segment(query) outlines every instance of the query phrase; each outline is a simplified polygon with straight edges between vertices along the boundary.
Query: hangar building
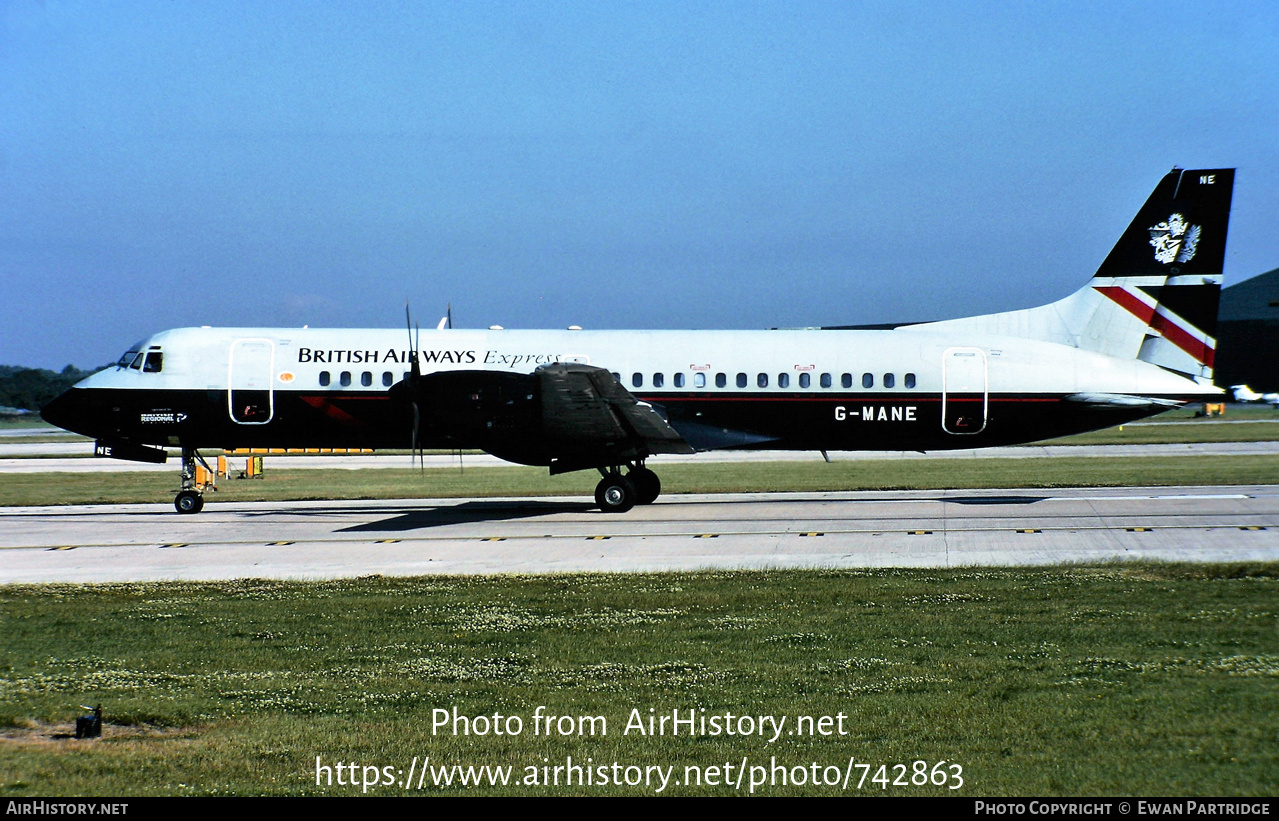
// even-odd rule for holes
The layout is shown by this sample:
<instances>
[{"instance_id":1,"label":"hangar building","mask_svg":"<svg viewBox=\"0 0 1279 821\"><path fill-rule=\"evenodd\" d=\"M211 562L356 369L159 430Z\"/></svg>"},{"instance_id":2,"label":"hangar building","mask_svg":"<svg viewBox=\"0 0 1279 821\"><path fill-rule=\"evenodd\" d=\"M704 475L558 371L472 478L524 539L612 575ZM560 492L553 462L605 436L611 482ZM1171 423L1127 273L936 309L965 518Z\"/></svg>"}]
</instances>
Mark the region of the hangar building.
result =
<instances>
[{"instance_id":1,"label":"hangar building","mask_svg":"<svg viewBox=\"0 0 1279 821\"><path fill-rule=\"evenodd\" d=\"M1245 383L1258 392L1279 391L1279 268L1221 290L1214 383L1223 387Z\"/></svg>"}]
</instances>

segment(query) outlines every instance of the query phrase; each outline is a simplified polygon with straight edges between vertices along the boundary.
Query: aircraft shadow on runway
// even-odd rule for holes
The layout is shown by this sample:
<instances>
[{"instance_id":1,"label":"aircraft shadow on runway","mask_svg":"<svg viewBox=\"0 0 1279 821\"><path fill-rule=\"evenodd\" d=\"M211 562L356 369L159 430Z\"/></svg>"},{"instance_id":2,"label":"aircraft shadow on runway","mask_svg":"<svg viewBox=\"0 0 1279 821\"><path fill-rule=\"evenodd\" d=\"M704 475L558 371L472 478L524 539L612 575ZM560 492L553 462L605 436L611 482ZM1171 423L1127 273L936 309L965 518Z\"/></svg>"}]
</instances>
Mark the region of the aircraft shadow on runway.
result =
<instances>
[{"instance_id":1,"label":"aircraft shadow on runway","mask_svg":"<svg viewBox=\"0 0 1279 821\"><path fill-rule=\"evenodd\" d=\"M334 532L400 532L451 525L505 521L535 517L559 513L580 513L594 510L595 506L589 503L525 501L515 502L504 501L498 502L473 501L460 504L402 511L382 520L341 528Z\"/></svg>"},{"instance_id":2,"label":"aircraft shadow on runway","mask_svg":"<svg viewBox=\"0 0 1279 821\"><path fill-rule=\"evenodd\" d=\"M589 502L520 500L485 501L477 500L460 503L419 508L377 509L368 512L384 514L386 518L336 529L337 533L393 533L455 525L518 520L563 513L579 514L597 512L597 506ZM927 502L952 502L957 504L978 506L1029 505L1051 498L1047 496L1013 495L987 496L947 496L931 494L923 497L884 497L876 501ZM349 506L329 507L315 507L292 511L292 515L314 515L349 514L353 509ZM727 498L713 501L702 499L688 503L700 505L743 505L742 500ZM827 505L831 501L823 499L788 500L789 504L802 506L806 503ZM665 499L666 505L682 503L677 495ZM273 511L249 514L259 516L277 515Z\"/></svg>"},{"instance_id":3,"label":"aircraft shadow on runway","mask_svg":"<svg viewBox=\"0 0 1279 821\"><path fill-rule=\"evenodd\" d=\"M481 523L531 518L559 513L582 513L596 511L596 506L586 502L540 501L471 501L460 504L400 511L382 520L341 528L334 532L400 532L451 525ZM1027 505L1043 501L1047 496L1003 496L946 497L944 501L968 505Z\"/></svg>"}]
</instances>

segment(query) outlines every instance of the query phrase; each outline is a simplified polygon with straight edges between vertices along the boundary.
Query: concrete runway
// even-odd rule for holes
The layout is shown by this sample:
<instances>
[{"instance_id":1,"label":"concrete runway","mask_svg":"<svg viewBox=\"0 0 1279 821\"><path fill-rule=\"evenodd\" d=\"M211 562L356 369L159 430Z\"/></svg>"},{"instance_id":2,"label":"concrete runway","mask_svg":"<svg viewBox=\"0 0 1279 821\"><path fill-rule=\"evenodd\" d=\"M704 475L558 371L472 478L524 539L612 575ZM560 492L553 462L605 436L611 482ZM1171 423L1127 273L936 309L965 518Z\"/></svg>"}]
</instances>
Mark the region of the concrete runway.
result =
<instances>
[{"instance_id":1,"label":"concrete runway","mask_svg":"<svg viewBox=\"0 0 1279 821\"><path fill-rule=\"evenodd\" d=\"M618 516L598 513L586 498L247 503L210 503L199 516L178 516L169 504L0 508L0 583L225 579L249 577L317 579L366 575L533 573L595 571L618 572L731 568L1033 565L1125 559L1196 561L1279 561L1279 486L1058 490L1031 489L695 495L663 496L656 504Z\"/></svg>"}]
</instances>

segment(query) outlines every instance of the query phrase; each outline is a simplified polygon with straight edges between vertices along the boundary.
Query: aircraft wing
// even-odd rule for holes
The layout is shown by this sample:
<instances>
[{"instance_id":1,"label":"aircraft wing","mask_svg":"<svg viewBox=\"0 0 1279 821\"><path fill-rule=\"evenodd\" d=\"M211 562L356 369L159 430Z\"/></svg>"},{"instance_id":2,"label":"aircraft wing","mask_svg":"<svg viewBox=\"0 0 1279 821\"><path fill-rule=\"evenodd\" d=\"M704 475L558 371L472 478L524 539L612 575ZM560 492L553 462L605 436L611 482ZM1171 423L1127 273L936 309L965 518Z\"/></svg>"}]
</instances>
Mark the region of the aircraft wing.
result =
<instances>
[{"instance_id":1,"label":"aircraft wing","mask_svg":"<svg viewBox=\"0 0 1279 821\"><path fill-rule=\"evenodd\" d=\"M642 402L622 387L608 370L575 362L542 366L530 374L489 371L446 371L418 376L415 390L408 380L396 392L402 399L413 395L422 413L425 441L447 440L463 447L477 447L511 462L549 466L552 474L637 462L657 453L692 454L694 450L651 404Z\"/></svg>"},{"instance_id":2,"label":"aircraft wing","mask_svg":"<svg viewBox=\"0 0 1279 821\"><path fill-rule=\"evenodd\" d=\"M544 431L552 437L603 442L627 441L642 442L647 453L692 454L694 450L649 403L640 401L618 383L611 373L601 368L578 364L558 364L537 369L533 376L540 378Z\"/></svg>"}]
</instances>

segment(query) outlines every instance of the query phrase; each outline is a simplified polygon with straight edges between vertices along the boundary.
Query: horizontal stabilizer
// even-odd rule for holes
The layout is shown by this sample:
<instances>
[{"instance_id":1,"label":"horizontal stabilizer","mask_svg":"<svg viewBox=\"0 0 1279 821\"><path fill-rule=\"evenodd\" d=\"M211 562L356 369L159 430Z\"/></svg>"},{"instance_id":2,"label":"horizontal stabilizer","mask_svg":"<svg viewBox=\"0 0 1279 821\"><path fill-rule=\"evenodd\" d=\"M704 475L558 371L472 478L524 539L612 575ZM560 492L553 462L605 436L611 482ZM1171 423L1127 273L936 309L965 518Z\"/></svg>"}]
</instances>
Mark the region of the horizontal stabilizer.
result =
<instances>
[{"instance_id":1,"label":"horizontal stabilizer","mask_svg":"<svg viewBox=\"0 0 1279 821\"><path fill-rule=\"evenodd\" d=\"M1066 401L1074 402L1098 407L1125 408L1162 406L1160 407L1174 408L1183 405L1181 401L1149 397L1108 393L1078 393L1066 397Z\"/></svg>"}]
</instances>

